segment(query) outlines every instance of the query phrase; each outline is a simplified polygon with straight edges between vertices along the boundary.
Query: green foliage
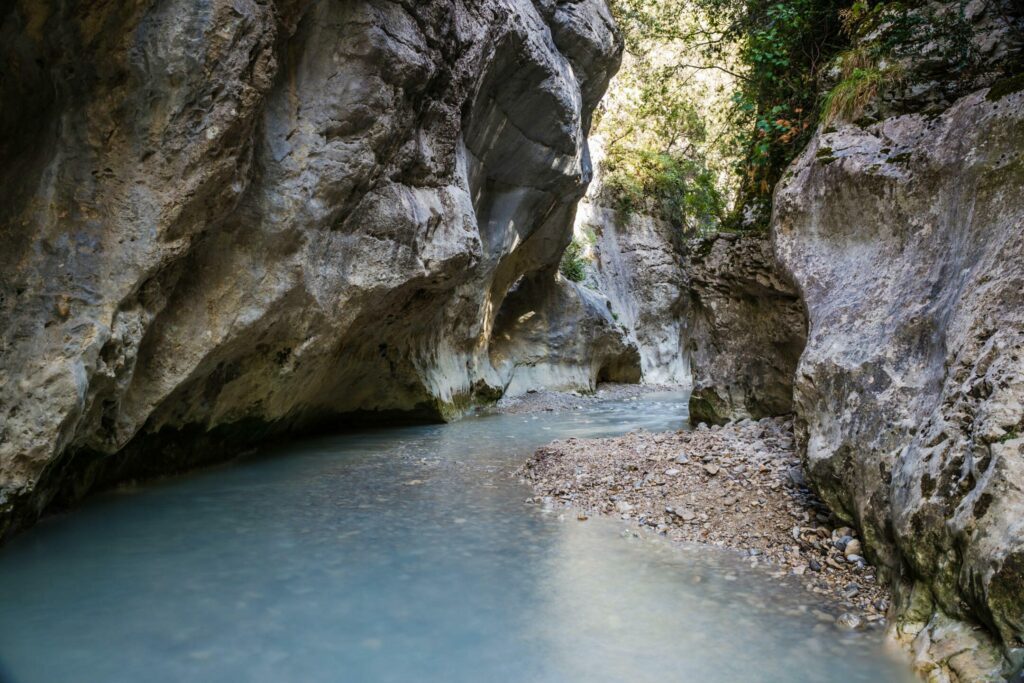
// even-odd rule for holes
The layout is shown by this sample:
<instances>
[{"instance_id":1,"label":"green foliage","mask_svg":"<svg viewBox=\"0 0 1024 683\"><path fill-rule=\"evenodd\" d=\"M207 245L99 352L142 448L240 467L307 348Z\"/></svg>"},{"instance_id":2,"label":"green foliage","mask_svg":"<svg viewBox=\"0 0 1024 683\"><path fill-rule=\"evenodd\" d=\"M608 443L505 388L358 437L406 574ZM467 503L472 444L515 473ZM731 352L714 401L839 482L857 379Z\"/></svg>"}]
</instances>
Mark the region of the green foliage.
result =
<instances>
[{"instance_id":1,"label":"green foliage","mask_svg":"<svg viewBox=\"0 0 1024 683\"><path fill-rule=\"evenodd\" d=\"M576 282L581 282L585 279L586 275L585 269L587 261L584 255L585 249L585 245L579 241L574 237L563 253L560 263L559 269L562 275L571 281Z\"/></svg>"},{"instance_id":2,"label":"green foliage","mask_svg":"<svg viewBox=\"0 0 1024 683\"><path fill-rule=\"evenodd\" d=\"M626 81L637 91L631 105L610 113L600 126L612 141L608 156L613 173L608 184L623 208L659 212L688 231L763 229L768 225L774 188L792 159L803 149L819 122L827 128L841 120L857 122L879 115L928 106L937 100L917 94L905 85L940 81L940 101L950 101L975 85L979 77L989 77L971 22L965 18L966 1L936 3L918 0L610 0L626 39L627 58ZM1019 76L997 83L988 96L994 99L1023 87ZM719 84L701 89L693 86L710 72L722 77ZM836 158L827 153L825 163Z\"/></svg>"},{"instance_id":3,"label":"green foliage","mask_svg":"<svg viewBox=\"0 0 1024 683\"><path fill-rule=\"evenodd\" d=\"M973 30L970 23L964 16L963 9L967 2L963 1L953 7L933 6L918 2L894 2L874 3L870 9L845 22L845 28L866 49L871 51L876 59L896 60L909 57L920 61L923 57L943 62L953 74L972 69L978 65L980 57L973 41Z\"/></svg>"},{"instance_id":4,"label":"green foliage","mask_svg":"<svg viewBox=\"0 0 1024 683\"><path fill-rule=\"evenodd\" d=\"M1024 72L1015 76L1002 79L993 84L985 98L990 101L996 101L1008 95L1024 90Z\"/></svg>"},{"instance_id":5,"label":"green foliage","mask_svg":"<svg viewBox=\"0 0 1024 683\"><path fill-rule=\"evenodd\" d=\"M851 7L841 13L844 31L855 41L856 47L843 53L838 60L842 78L826 96L823 103L822 120L826 123L839 119L855 121L861 117L870 103L879 98L883 89L891 91L910 81L929 81L935 78L936 65L942 65L943 79L954 84L959 79L969 83L981 67L982 61L974 40L973 29L963 12L964 3L938 6L915 3L908 4L900 2L871 3L866 0L856 0ZM914 74L914 69L923 69L925 73Z\"/></svg>"},{"instance_id":6,"label":"green foliage","mask_svg":"<svg viewBox=\"0 0 1024 683\"><path fill-rule=\"evenodd\" d=\"M1016 428L1012 428L1000 437L997 441L999 443L1006 443L1012 440L1014 440L1020 437L1020 434Z\"/></svg>"},{"instance_id":7,"label":"green foliage","mask_svg":"<svg viewBox=\"0 0 1024 683\"><path fill-rule=\"evenodd\" d=\"M831 56L845 45L839 11L847 8L845 0L747 0L741 3L730 31L741 44L740 54L747 73L736 94L738 142L744 150L738 169L743 178L738 211L748 211L746 216L734 215L735 227L766 228L769 219L771 194L787 165L806 144L817 121L818 81ZM715 4L722 0L706 0Z\"/></svg>"},{"instance_id":8,"label":"green foliage","mask_svg":"<svg viewBox=\"0 0 1024 683\"><path fill-rule=\"evenodd\" d=\"M822 122L827 124L839 119L853 121L860 117L868 103L876 97L879 87L885 76L884 72L876 68L854 68L825 97L822 112Z\"/></svg>"},{"instance_id":9,"label":"green foliage","mask_svg":"<svg viewBox=\"0 0 1024 683\"><path fill-rule=\"evenodd\" d=\"M716 178L701 158L688 158L682 154L662 153L649 150L614 147L608 153L604 161L604 177L605 189L615 200L619 209L625 213L642 212L657 216L674 224L686 233L704 233L714 230L720 222L724 213L724 200Z\"/></svg>"},{"instance_id":10,"label":"green foliage","mask_svg":"<svg viewBox=\"0 0 1024 683\"><path fill-rule=\"evenodd\" d=\"M703 21L696 0L612 0L613 9L625 38L627 52L621 69L596 115L594 132L605 152L599 158L603 179L603 193L624 213L645 213L667 220L687 235L716 229L727 210L729 199L734 193L735 179L729 172L733 162L727 136L731 58L726 54L709 70L690 66L702 56L693 43Z\"/></svg>"},{"instance_id":11,"label":"green foliage","mask_svg":"<svg viewBox=\"0 0 1024 683\"><path fill-rule=\"evenodd\" d=\"M697 114L715 123L716 133L710 142L696 136L697 142L690 147L700 152L684 154L688 161L702 163L715 176L716 198L704 191L701 182L684 184L696 203L705 208L702 225L706 226L709 215L726 230L766 228L772 191L790 161L806 144L818 119L818 82L831 57L846 45L841 10L853 21L869 8L860 0L809 0L616 0L612 6L626 33L627 49L653 41L681 43L680 56L662 78L687 83L698 73L711 70L727 75L726 86L731 93L722 100L722 106L710 118L702 107ZM632 189L664 186L662 173L635 182ZM687 169L690 178L702 177L692 166ZM665 154L667 149L653 147L653 151ZM687 89L675 89L686 96Z\"/></svg>"}]
</instances>

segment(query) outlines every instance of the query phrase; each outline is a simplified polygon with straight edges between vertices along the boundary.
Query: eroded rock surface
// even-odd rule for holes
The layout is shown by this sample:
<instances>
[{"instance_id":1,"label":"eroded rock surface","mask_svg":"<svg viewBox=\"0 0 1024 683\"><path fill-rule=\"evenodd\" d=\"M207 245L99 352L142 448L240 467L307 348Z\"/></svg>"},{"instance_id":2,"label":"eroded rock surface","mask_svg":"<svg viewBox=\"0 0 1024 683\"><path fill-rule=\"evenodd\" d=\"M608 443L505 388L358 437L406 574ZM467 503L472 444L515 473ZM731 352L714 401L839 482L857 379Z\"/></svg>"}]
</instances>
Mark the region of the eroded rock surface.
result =
<instances>
[{"instance_id":1,"label":"eroded rock surface","mask_svg":"<svg viewBox=\"0 0 1024 683\"><path fill-rule=\"evenodd\" d=\"M919 668L936 680L999 680L1024 662L1024 388L1024 96L1011 80L963 98L940 116L905 115L864 128L849 125L818 135L777 190L774 224L777 255L796 280L808 306L810 331L794 385L799 437L809 478L830 506L863 529L868 555L890 569L901 585L901 637L913 640Z\"/></svg>"},{"instance_id":2,"label":"eroded rock surface","mask_svg":"<svg viewBox=\"0 0 1024 683\"><path fill-rule=\"evenodd\" d=\"M768 237L755 234L743 235L721 234L694 240L689 243L686 264L689 298L687 309L687 349L693 374L693 388L689 406L691 423L723 423L729 420L783 415L792 411L793 375L805 342L806 320L802 304L793 283L777 268Z\"/></svg>"},{"instance_id":3,"label":"eroded rock surface","mask_svg":"<svg viewBox=\"0 0 1024 683\"><path fill-rule=\"evenodd\" d=\"M508 289L525 275L552 267L570 237L571 215L591 176L586 141L592 110L617 66L621 47L603 0L365 1L238 0L71 3L45 1L4 3L0 20L0 235L0 535L35 518L50 502L73 500L100 482L181 468L264 433L315 425L355 411L395 411L435 418L454 414L479 391L491 397L507 378L490 366L488 343Z\"/></svg>"},{"instance_id":4,"label":"eroded rock surface","mask_svg":"<svg viewBox=\"0 0 1024 683\"><path fill-rule=\"evenodd\" d=\"M606 305L614 320L626 330L629 340L637 347L643 380L650 383L679 385L691 381L683 347L686 307L686 287L683 241L680 229L661 219L640 213L626 213L610 206L600 187L600 168L598 164L598 175L578 209L575 228L576 237L589 245L591 261L585 283L607 298Z\"/></svg>"},{"instance_id":5,"label":"eroded rock surface","mask_svg":"<svg viewBox=\"0 0 1024 683\"><path fill-rule=\"evenodd\" d=\"M540 272L523 280L510 292L495 324L491 345L491 363L504 380L507 395L516 396L541 387L554 391L594 390L600 382L637 383L641 378L640 358L636 345L630 340L626 329L614 319L602 295L580 284L571 282L553 270Z\"/></svg>"}]
</instances>

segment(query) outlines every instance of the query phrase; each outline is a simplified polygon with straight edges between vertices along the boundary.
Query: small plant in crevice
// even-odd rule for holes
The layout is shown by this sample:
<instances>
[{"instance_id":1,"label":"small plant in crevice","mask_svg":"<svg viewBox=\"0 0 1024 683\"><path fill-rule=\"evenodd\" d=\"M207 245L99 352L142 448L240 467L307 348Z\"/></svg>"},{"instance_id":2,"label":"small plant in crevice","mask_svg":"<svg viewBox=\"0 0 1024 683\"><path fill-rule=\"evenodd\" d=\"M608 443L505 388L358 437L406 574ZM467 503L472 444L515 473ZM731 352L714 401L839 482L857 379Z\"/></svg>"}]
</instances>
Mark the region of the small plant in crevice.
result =
<instances>
[{"instance_id":1,"label":"small plant in crevice","mask_svg":"<svg viewBox=\"0 0 1024 683\"><path fill-rule=\"evenodd\" d=\"M585 269L587 260L584 254L585 250L585 246L574 237L564 251L560 261L559 270L562 275L572 282L581 282L586 278L586 273Z\"/></svg>"},{"instance_id":2,"label":"small plant in crevice","mask_svg":"<svg viewBox=\"0 0 1024 683\"><path fill-rule=\"evenodd\" d=\"M843 79L825 96L822 108L822 123L827 124L840 120L855 121L862 116L866 108L877 96L881 85L887 76L886 71L870 66L856 66L848 70L844 67Z\"/></svg>"},{"instance_id":3,"label":"small plant in crevice","mask_svg":"<svg viewBox=\"0 0 1024 683\"><path fill-rule=\"evenodd\" d=\"M854 45L833 62L839 69L839 82L823 97L821 121L825 124L838 120L856 122L863 117L875 119L883 108L882 116L940 106L955 99L957 91L971 86L984 70L972 25L965 15L966 0L936 5L917 2L872 2L857 0L842 13L843 29ZM872 102L879 102L879 107L871 108Z\"/></svg>"}]
</instances>

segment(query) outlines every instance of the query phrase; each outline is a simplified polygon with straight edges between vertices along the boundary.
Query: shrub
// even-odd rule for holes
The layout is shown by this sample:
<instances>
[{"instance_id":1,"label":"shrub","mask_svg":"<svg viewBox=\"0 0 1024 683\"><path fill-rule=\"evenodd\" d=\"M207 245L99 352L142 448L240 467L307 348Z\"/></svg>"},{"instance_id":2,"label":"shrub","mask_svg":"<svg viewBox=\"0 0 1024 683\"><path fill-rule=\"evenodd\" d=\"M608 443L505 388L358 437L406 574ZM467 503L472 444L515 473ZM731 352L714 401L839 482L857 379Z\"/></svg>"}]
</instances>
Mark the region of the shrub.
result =
<instances>
[{"instance_id":1,"label":"shrub","mask_svg":"<svg viewBox=\"0 0 1024 683\"><path fill-rule=\"evenodd\" d=\"M650 150L613 147L604 160L604 188L614 201L617 208L625 213L642 212L656 216L673 224L685 233L703 233L714 229L721 220L725 204L718 180L702 159L685 157L681 154L662 153Z\"/></svg>"},{"instance_id":2,"label":"shrub","mask_svg":"<svg viewBox=\"0 0 1024 683\"><path fill-rule=\"evenodd\" d=\"M587 261L584 255L585 246L574 237L572 241L567 246L561 258L559 269L562 275L571 281L576 282L580 282L584 280L586 276L585 266Z\"/></svg>"}]
</instances>

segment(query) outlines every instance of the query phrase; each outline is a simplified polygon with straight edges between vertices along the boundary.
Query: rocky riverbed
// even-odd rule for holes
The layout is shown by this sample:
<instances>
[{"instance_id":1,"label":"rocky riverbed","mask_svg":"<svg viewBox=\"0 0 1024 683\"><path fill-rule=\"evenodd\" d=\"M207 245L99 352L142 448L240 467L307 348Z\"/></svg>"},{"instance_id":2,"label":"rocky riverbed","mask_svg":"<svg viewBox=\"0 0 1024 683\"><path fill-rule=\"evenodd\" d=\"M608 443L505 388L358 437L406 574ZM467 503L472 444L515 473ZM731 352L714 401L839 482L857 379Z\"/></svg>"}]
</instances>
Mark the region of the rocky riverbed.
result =
<instances>
[{"instance_id":1,"label":"rocky riverbed","mask_svg":"<svg viewBox=\"0 0 1024 683\"><path fill-rule=\"evenodd\" d=\"M487 410L509 414L524 414L544 412L562 412L576 409L599 402L614 400L630 400L645 394L667 391L680 390L678 386L648 384L633 384L608 382L600 384L594 393L585 393L576 391L566 392L540 390L527 392L517 396L505 396Z\"/></svg>"},{"instance_id":2,"label":"rocky riverbed","mask_svg":"<svg viewBox=\"0 0 1024 683\"><path fill-rule=\"evenodd\" d=\"M558 440L538 450L519 472L537 491L529 502L573 509L580 522L594 514L613 515L679 542L696 542L734 549L748 555L753 563L770 565L777 578L797 581L835 608L839 625L852 628L883 625L891 596L861 552L862 546L854 531L837 520L806 486L799 460L795 454L791 419L766 419L666 433L635 432L616 438Z\"/></svg>"}]
</instances>

